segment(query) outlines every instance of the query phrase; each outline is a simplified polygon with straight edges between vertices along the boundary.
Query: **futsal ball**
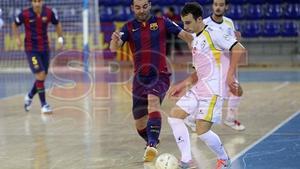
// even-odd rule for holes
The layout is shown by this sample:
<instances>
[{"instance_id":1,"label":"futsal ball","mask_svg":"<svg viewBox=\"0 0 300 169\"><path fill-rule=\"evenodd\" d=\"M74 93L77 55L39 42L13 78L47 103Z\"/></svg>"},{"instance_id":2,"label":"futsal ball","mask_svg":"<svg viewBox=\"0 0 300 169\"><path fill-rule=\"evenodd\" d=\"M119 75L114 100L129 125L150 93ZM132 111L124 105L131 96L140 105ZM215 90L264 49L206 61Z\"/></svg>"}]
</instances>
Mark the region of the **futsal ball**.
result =
<instances>
[{"instance_id":1,"label":"futsal ball","mask_svg":"<svg viewBox=\"0 0 300 169\"><path fill-rule=\"evenodd\" d=\"M177 169L178 167L178 161L176 157L171 154L167 153L163 153L165 154L161 154L157 159L155 165L156 169Z\"/></svg>"}]
</instances>

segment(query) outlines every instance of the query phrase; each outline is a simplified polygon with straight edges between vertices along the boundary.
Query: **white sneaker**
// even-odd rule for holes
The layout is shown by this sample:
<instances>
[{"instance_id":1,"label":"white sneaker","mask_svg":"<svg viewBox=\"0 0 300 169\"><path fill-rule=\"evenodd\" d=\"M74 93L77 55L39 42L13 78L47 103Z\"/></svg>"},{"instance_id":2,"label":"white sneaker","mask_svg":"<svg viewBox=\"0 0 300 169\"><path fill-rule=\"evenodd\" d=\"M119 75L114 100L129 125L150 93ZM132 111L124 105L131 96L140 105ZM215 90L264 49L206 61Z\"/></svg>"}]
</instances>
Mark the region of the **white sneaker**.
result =
<instances>
[{"instance_id":1,"label":"white sneaker","mask_svg":"<svg viewBox=\"0 0 300 169\"><path fill-rule=\"evenodd\" d=\"M228 121L230 120L224 120L224 124L230 127L235 130L240 131L245 130L245 126L241 124L238 120Z\"/></svg>"},{"instance_id":2,"label":"white sneaker","mask_svg":"<svg viewBox=\"0 0 300 169\"><path fill-rule=\"evenodd\" d=\"M26 94L24 100L24 108L27 113L31 108L32 99L27 95L29 94Z\"/></svg>"},{"instance_id":3,"label":"white sneaker","mask_svg":"<svg viewBox=\"0 0 300 169\"><path fill-rule=\"evenodd\" d=\"M188 116L184 119L184 123L189 127L190 127L193 132L196 132L196 118L195 120L194 116L190 115Z\"/></svg>"},{"instance_id":4,"label":"white sneaker","mask_svg":"<svg viewBox=\"0 0 300 169\"><path fill-rule=\"evenodd\" d=\"M45 105L41 108L41 112L45 114L48 114L52 113L52 109L51 109L50 105L47 104Z\"/></svg>"}]
</instances>

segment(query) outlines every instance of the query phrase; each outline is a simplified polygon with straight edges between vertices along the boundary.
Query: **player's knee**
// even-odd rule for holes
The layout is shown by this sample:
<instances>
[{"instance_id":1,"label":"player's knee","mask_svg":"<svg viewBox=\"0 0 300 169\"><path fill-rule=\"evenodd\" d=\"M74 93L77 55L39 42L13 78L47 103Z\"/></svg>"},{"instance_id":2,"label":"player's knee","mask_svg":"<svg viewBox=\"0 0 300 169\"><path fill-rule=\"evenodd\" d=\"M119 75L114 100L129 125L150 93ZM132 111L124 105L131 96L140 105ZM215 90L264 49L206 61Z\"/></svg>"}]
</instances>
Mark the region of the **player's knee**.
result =
<instances>
[{"instance_id":1,"label":"player's knee","mask_svg":"<svg viewBox=\"0 0 300 169\"><path fill-rule=\"evenodd\" d=\"M36 73L35 76L37 80L39 80L44 81L46 78L46 74L43 70L42 72Z\"/></svg>"},{"instance_id":2,"label":"player's knee","mask_svg":"<svg viewBox=\"0 0 300 169\"><path fill-rule=\"evenodd\" d=\"M178 107L174 107L171 111L170 113L170 117L174 118L183 119L187 117L189 115L187 113Z\"/></svg>"},{"instance_id":3,"label":"player's knee","mask_svg":"<svg viewBox=\"0 0 300 169\"><path fill-rule=\"evenodd\" d=\"M146 128L148 119L148 116L146 115L140 118L135 120L135 124L137 129L140 130L141 130L145 128Z\"/></svg>"},{"instance_id":4,"label":"player's knee","mask_svg":"<svg viewBox=\"0 0 300 169\"><path fill-rule=\"evenodd\" d=\"M160 101L159 97L153 95L149 95L148 98L148 111L151 112L160 111L161 106L160 105Z\"/></svg>"},{"instance_id":5,"label":"player's knee","mask_svg":"<svg viewBox=\"0 0 300 169\"><path fill-rule=\"evenodd\" d=\"M211 129L208 129L196 128L196 131L197 135L201 135L209 131Z\"/></svg>"},{"instance_id":6,"label":"player's knee","mask_svg":"<svg viewBox=\"0 0 300 169\"><path fill-rule=\"evenodd\" d=\"M202 121L197 121L196 124L196 131L197 135L201 135L207 132L211 129L212 123L210 122L204 121L200 120Z\"/></svg>"},{"instance_id":7,"label":"player's knee","mask_svg":"<svg viewBox=\"0 0 300 169\"><path fill-rule=\"evenodd\" d=\"M144 117L145 116L149 115L148 114L147 106L133 106L132 110L133 114L134 120L138 120Z\"/></svg>"}]
</instances>

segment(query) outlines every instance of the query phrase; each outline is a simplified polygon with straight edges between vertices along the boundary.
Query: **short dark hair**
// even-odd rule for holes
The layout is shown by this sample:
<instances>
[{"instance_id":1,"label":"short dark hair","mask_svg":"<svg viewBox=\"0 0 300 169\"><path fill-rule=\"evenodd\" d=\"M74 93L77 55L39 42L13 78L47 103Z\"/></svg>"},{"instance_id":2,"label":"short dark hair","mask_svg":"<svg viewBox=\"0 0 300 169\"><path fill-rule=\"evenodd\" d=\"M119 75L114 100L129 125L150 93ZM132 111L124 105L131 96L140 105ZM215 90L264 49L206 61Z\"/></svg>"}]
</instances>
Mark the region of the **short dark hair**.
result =
<instances>
[{"instance_id":1,"label":"short dark hair","mask_svg":"<svg viewBox=\"0 0 300 169\"><path fill-rule=\"evenodd\" d=\"M131 0L131 5L133 5L134 4L134 0ZM148 0L148 2L151 2L151 0Z\"/></svg>"},{"instance_id":2,"label":"short dark hair","mask_svg":"<svg viewBox=\"0 0 300 169\"><path fill-rule=\"evenodd\" d=\"M162 12L160 13L164 12L159 8L155 8L154 10L153 8L153 14L156 15L156 14Z\"/></svg>"},{"instance_id":3,"label":"short dark hair","mask_svg":"<svg viewBox=\"0 0 300 169\"><path fill-rule=\"evenodd\" d=\"M230 1L229 3L229 0L225 0L225 5L229 5ZM214 0L213 0L213 2L214 4Z\"/></svg>"},{"instance_id":4,"label":"short dark hair","mask_svg":"<svg viewBox=\"0 0 300 169\"><path fill-rule=\"evenodd\" d=\"M190 2L186 3L181 11L181 16L187 16L188 14L192 14L194 19L196 20L197 19L200 17L203 17L203 11L202 7L199 3L195 2Z\"/></svg>"}]
</instances>

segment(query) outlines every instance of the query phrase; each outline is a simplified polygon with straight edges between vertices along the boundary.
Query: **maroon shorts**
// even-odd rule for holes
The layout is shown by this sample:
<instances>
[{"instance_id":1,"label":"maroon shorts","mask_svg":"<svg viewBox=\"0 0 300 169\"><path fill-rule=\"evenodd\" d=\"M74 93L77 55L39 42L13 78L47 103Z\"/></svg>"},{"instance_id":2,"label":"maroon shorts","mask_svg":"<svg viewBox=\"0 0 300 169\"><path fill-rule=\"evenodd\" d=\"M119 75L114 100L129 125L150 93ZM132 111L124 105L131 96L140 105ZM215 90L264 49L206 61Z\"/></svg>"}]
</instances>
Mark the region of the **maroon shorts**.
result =
<instances>
[{"instance_id":1,"label":"maroon shorts","mask_svg":"<svg viewBox=\"0 0 300 169\"><path fill-rule=\"evenodd\" d=\"M160 102L161 104L169 88L170 84L170 75L168 74L159 74L155 76L147 76L135 75L133 82L132 94L133 104L132 110L133 114L135 120L140 118L148 114L148 94L151 94L159 97L160 98Z\"/></svg>"}]
</instances>

